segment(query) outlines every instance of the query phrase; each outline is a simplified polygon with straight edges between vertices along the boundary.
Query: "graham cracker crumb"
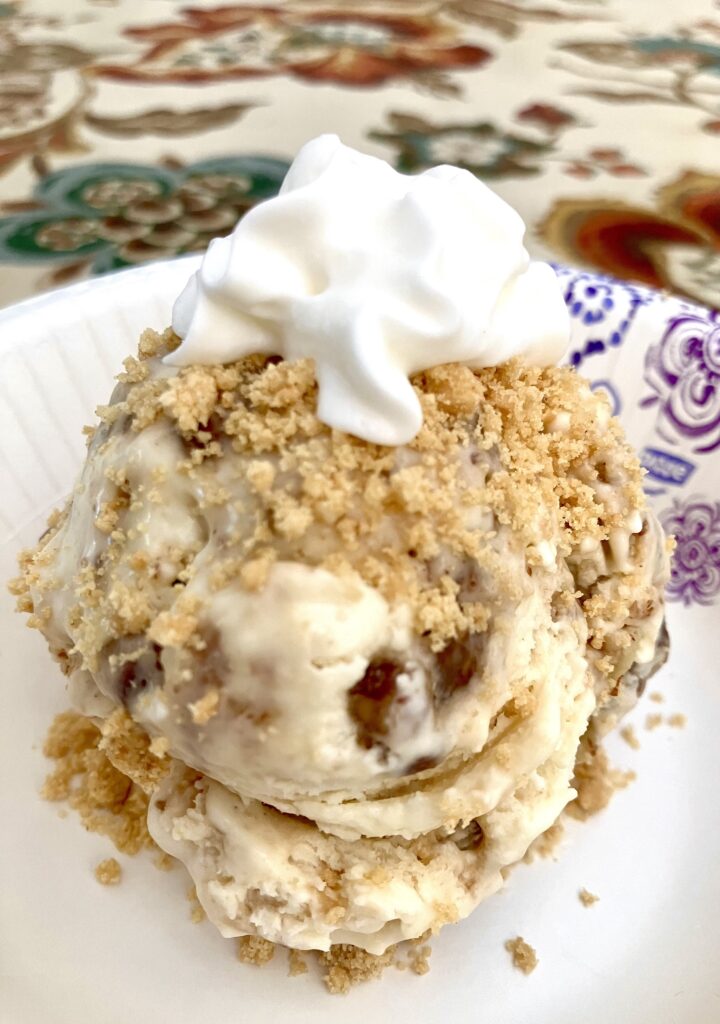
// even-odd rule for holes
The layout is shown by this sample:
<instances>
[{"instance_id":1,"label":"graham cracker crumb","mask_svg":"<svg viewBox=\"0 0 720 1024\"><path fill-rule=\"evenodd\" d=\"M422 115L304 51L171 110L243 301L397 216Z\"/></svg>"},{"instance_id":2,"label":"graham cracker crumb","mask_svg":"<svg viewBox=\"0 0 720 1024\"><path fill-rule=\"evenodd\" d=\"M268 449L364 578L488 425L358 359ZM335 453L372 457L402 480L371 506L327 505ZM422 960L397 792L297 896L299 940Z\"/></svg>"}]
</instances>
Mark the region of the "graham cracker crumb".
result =
<instances>
[{"instance_id":1,"label":"graham cracker crumb","mask_svg":"<svg viewBox=\"0 0 720 1024\"><path fill-rule=\"evenodd\" d=\"M204 367L192 366L180 371L178 376L170 379L160 399L166 414L175 420L180 430L189 432L197 431L201 424L207 424L217 402L218 393L215 379L211 371Z\"/></svg>"},{"instance_id":2,"label":"graham cracker crumb","mask_svg":"<svg viewBox=\"0 0 720 1024\"><path fill-rule=\"evenodd\" d=\"M253 489L259 494L267 494L272 488L276 473L275 466L270 462L262 460L256 460L249 463L246 470L246 478Z\"/></svg>"},{"instance_id":3,"label":"graham cracker crumb","mask_svg":"<svg viewBox=\"0 0 720 1024\"><path fill-rule=\"evenodd\" d=\"M423 410L423 429L409 445L390 450L332 430L316 419L317 389L312 360L279 361L253 355L226 366L185 367L171 377L152 360L178 342L172 331L142 335L139 361L129 361L112 405L100 411L107 426L119 425L117 434L102 443L124 446L123 434L151 425L184 447L189 456L178 461L176 473L193 478L204 503L231 501L249 526L227 537L227 553L212 586L239 582L248 589L258 589L265 581L272 557L294 558L339 573L352 569L390 601L404 600L412 610L414 630L437 652L457 637L486 629L491 605L451 578L469 558L481 565L492 600L518 601L524 596L521 582L494 546L499 523L511 527L530 552L546 517L559 532L558 553L568 557L582 541L606 541L613 529L627 530L629 517L643 508L640 467L615 420L610 419L606 401L570 369L525 367L520 361L478 370L457 365L439 366L414 376L411 382ZM133 591L124 582L134 538L115 528L110 535L112 558L87 593L77 585L78 623L89 623L73 641L90 671L104 648L108 618L118 636L141 634L162 644L192 645L193 618L181 623L171 610L158 613L158 589L149 573ZM622 619L633 602L645 600L645 583L628 576L627 596L587 591L583 605L599 667L614 682L615 653L628 638L621 628L608 632L607 622ZM238 468L243 487L221 486L205 462L237 455L226 476ZM21 565L27 582L37 585L43 542ZM428 574L426 562L443 552L455 569ZM613 468L612 501L595 484L608 464ZM483 509L488 528L469 527L467 509ZM148 499L136 482L127 497L133 509ZM178 580L198 552L181 552ZM493 450L492 472L470 470L476 455L481 468ZM389 549L383 525L391 526L397 537ZM155 497L162 502L166 492L158 479Z\"/></svg>"},{"instance_id":4,"label":"graham cracker crumb","mask_svg":"<svg viewBox=\"0 0 720 1024\"><path fill-rule=\"evenodd\" d=\"M298 976L308 972L308 966L301 951L296 949L288 948L288 974L292 977Z\"/></svg>"},{"instance_id":5,"label":"graham cracker crumb","mask_svg":"<svg viewBox=\"0 0 720 1024\"><path fill-rule=\"evenodd\" d=\"M684 728L687 722L686 715L681 713L674 713L667 717L667 724L675 728Z\"/></svg>"},{"instance_id":6,"label":"graham cracker crumb","mask_svg":"<svg viewBox=\"0 0 720 1024\"><path fill-rule=\"evenodd\" d=\"M620 729L619 733L621 737L632 749L636 750L640 749L640 744L635 732L633 725L628 724Z\"/></svg>"},{"instance_id":7,"label":"graham cracker crumb","mask_svg":"<svg viewBox=\"0 0 720 1024\"><path fill-rule=\"evenodd\" d=\"M645 727L648 731L652 731L661 725L663 719L661 714L657 713L653 713L646 716Z\"/></svg>"},{"instance_id":8,"label":"graham cracker crumb","mask_svg":"<svg viewBox=\"0 0 720 1024\"><path fill-rule=\"evenodd\" d=\"M164 611L158 614L147 630L147 634L150 640L162 646L180 647L188 644L195 634L197 627L197 618L188 611L180 609Z\"/></svg>"},{"instance_id":9,"label":"graham cracker crumb","mask_svg":"<svg viewBox=\"0 0 720 1024\"><path fill-rule=\"evenodd\" d=\"M140 359L148 359L163 354L164 351L173 351L178 345L180 339L174 333L170 327L162 332L158 332L150 328L146 328L141 334L138 349L138 354Z\"/></svg>"},{"instance_id":10,"label":"graham cracker crumb","mask_svg":"<svg viewBox=\"0 0 720 1024\"><path fill-rule=\"evenodd\" d=\"M252 964L256 966L262 966L271 961L275 953L276 948L275 944L265 939L258 936L243 936L237 939L236 952L237 957L241 962Z\"/></svg>"},{"instance_id":11,"label":"graham cracker crumb","mask_svg":"<svg viewBox=\"0 0 720 1024\"><path fill-rule=\"evenodd\" d=\"M599 901L600 897L592 893L585 888L581 888L578 893L578 897L583 906L588 907Z\"/></svg>"},{"instance_id":12,"label":"graham cracker crumb","mask_svg":"<svg viewBox=\"0 0 720 1024\"><path fill-rule=\"evenodd\" d=\"M120 852L134 854L144 847L156 848L147 828L148 795L140 787L112 764L105 749L101 749L102 735L93 722L73 711L67 711L56 716L49 730L43 749L44 754L56 762L43 787L42 796L49 801L65 801L78 813L85 829L108 836Z\"/></svg>"},{"instance_id":13,"label":"graham cracker crumb","mask_svg":"<svg viewBox=\"0 0 720 1024\"><path fill-rule=\"evenodd\" d=\"M424 945L412 949L408 958L408 965L414 974L423 975L429 972L430 968L429 959L432 951L430 945Z\"/></svg>"},{"instance_id":14,"label":"graham cracker crumb","mask_svg":"<svg viewBox=\"0 0 720 1024\"><path fill-rule=\"evenodd\" d=\"M186 897L191 904L191 911L190 915L192 923L198 924L206 919L206 915L204 909L200 903L197 894L196 886L192 883L187 890Z\"/></svg>"},{"instance_id":15,"label":"graham cracker crumb","mask_svg":"<svg viewBox=\"0 0 720 1024\"><path fill-rule=\"evenodd\" d=\"M163 736L152 737L148 748L151 754L155 757L161 759L168 755L169 747L169 742L167 738Z\"/></svg>"},{"instance_id":16,"label":"graham cracker crumb","mask_svg":"<svg viewBox=\"0 0 720 1024\"><path fill-rule=\"evenodd\" d=\"M153 861L154 865L158 870L167 871L173 870L179 863L174 857L162 851Z\"/></svg>"},{"instance_id":17,"label":"graham cracker crumb","mask_svg":"<svg viewBox=\"0 0 720 1024\"><path fill-rule=\"evenodd\" d=\"M625 787L637 777L633 771L623 771L612 768L604 751L600 748L593 751L585 749L576 762L573 785L578 795L566 808L566 813L575 819L584 820L604 809L609 803L615 791Z\"/></svg>"},{"instance_id":18,"label":"graham cracker crumb","mask_svg":"<svg viewBox=\"0 0 720 1024\"><path fill-rule=\"evenodd\" d=\"M564 827L561 821L558 820L532 842L528 848L523 859L524 863L532 863L537 856L546 859L554 856L564 836Z\"/></svg>"},{"instance_id":19,"label":"graham cracker crumb","mask_svg":"<svg viewBox=\"0 0 720 1024\"><path fill-rule=\"evenodd\" d=\"M505 941L505 947L511 955L513 966L526 974L530 974L537 966L538 960L535 949L524 940L520 935L515 938Z\"/></svg>"},{"instance_id":20,"label":"graham cracker crumb","mask_svg":"<svg viewBox=\"0 0 720 1024\"><path fill-rule=\"evenodd\" d=\"M339 944L331 947L330 951L320 953L320 960L326 969L323 979L329 992L333 994L345 994L356 984L377 978L390 966L394 963L396 955L396 946L391 946L384 954L374 955L350 944Z\"/></svg>"},{"instance_id":21,"label":"graham cracker crumb","mask_svg":"<svg viewBox=\"0 0 720 1024\"><path fill-rule=\"evenodd\" d=\"M649 694L649 698L652 702L659 703L664 703L665 699L664 695L658 691L654 691Z\"/></svg>"},{"instance_id":22,"label":"graham cracker crumb","mask_svg":"<svg viewBox=\"0 0 720 1024\"><path fill-rule=\"evenodd\" d=\"M217 714L219 703L219 693L217 689L212 688L197 701L188 705L194 724L205 724L213 717Z\"/></svg>"},{"instance_id":23,"label":"graham cracker crumb","mask_svg":"<svg viewBox=\"0 0 720 1024\"><path fill-rule=\"evenodd\" d=\"M124 709L117 708L101 725L102 738L99 745L101 750L105 751L112 764L141 788L146 793L150 794L170 768L168 758L158 758L151 750L151 741L147 734L135 723Z\"/></svg>"},{"instance_id":24,"label":"graham cracker crumb","mask_svg":"<svg viewBox=\"0 0 720 1024\"><path fill-rule=\"evenodd\" d=\"M275 555L269 552L247 561L240 569L239 575L245 588L249 591L253 591L261 589L266 583L269 571L275 559Z\"/></svg>"},{"instance_id":25,"label":"graham cracker crumb","mask_svg":"<svg viewBox=\"0 0 720 1024\"><path fill-rule=\"evenodd\" d=\"M95 876L99 883L106 886L116 885L120 883L122 876L122 870L118 861L113 856L100 862L95 869Z\"/></svg>"}]
</instances>

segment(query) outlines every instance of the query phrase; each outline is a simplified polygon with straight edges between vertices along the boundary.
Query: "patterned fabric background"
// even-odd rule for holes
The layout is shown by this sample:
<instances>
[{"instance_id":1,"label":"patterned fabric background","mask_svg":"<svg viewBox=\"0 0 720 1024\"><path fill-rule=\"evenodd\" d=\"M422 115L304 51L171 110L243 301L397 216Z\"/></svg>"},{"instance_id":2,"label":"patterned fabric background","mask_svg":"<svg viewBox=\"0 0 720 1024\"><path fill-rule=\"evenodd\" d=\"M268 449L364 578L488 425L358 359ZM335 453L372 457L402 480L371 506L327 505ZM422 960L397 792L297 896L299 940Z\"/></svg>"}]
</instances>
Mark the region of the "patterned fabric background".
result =
<instances>
[{"instance_id":1,"label":"patterned fabric background","mask_svg":"<svg viewBox=\"0 0 720 1024\"><path fill-rule=\"evenodd\" d=\"M255 202L273 193L299 144L321 131L336 131L349 144L381 155L408 172L440 162L459 163L485 179L524 215L532 253L664 288L711 306L720 305L720 3L716 0L366 0L209 3L170 0L19 0L0 4L0 306L47 288L126 265L201 249Z\"/></svg>"}]
</instances>

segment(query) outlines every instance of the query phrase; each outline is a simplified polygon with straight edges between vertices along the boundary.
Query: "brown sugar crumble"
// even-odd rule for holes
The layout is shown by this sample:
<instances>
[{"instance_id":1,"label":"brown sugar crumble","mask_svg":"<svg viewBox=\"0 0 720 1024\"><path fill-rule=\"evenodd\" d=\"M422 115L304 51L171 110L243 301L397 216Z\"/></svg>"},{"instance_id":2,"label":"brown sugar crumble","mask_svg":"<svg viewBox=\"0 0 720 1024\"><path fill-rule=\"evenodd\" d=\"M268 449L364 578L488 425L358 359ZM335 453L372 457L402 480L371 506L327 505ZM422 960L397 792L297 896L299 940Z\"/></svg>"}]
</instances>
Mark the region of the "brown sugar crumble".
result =
<instances>
[{"instance_id":1,"label":"brown sugar crumble","mask_svg":"<svg viewBox=\"0 0 720 1024\"><path fill-rule=\"evenodd\" d=\"M640 749L640 744L634 729L633 725L627 725L618 730L621 737L632 749L636 750Z\"/></svg>"},{"instance_id":2,"label":"brown sugar crumble","mask_svg":"<svg viewBox=\"0 0 720 1024\"><path fill-rule=\"evenodd\" d=\"M204 696L197 701L188 705L194 724L206 724L217 713L219 705L219 690L212 688Z\"/></svg>"},{"instance_id":3,"label":"brown sugar crumble","mask_svg":"<svg viewBox=\"0 0 720 1024\"><path fill-rule=\"evenodd\" d=\"M576 763L573 784L578 796L567 807L565 813L578 820L584 820L607 807L615 791L626 787L637 777L634 771L624 771L612 768L607 756L602 748L582 751Z\"/></svg>"},{"instance_id":4,"label":"brown sugar crumble","mask_svg":"<svg viewBox=\"0 0 720 1024\"><path fill-rule=\"evenodd\" d=\"M511 955L513 966L524 973L529 974L535 969L538 963L538 958L535 949L524 940L521 936L505 941L505 948Z\"/></svg>"},{"instance_id":5,"label":"brown sugar crumble","mask_svg":"<svg viewBox=\"0 0 720 1024\"><path fill-rule=\"evenodd\" d=\"M339 944L334 946L329 951L318 954L320 961L325 970L323 980L328 991L333 994L345 994L356 984L377 978L395 961L396 947L390 947L384 954L374 955L352 945Z\"/></svg>"},{"instance_id":6,"label":"brown sugar crumble","mask_svg":"<svg viewBox=\"0 0 720 1024\"><path fill-rule=\"evenodd\" d=\"M165 871L173 870L179 864L178 860L165 852L161 852L154 858L153 863L158 870Z\"/></svg>"},{"instance_id":7,"label":"brown sugar crumble","mask_svg":"<svg viewBox=\"0 0 720 1024\"><path fill-rule=\"evenodd\" d=\"M109 886L118 885L122 878L122 870L118 861L113 856L100 862L95 869L95 876L99 883L105 886Z\"/></svg>"},{"instance_id":8,"label":"brown sugar crumble","mask_svg":"<svg viewBox=\"0 0 720 1024\"><path fill-rule=\"evenodd\" d=\"M517 582L492 544L498 522L512 528L529 548L537 541L538 510L545 508L560 521L560 553L567 556L583 540L603 541L643 506L640 467L617 422L599 414L604 400L589 391L571 369L527 367L518 361L474 371L461 365L439 366L413 376L412 383L423 410L423 427L405 449L384 449L330 429L316 418L317 388L312 360L276 361L254 355L225 366L182 367L173 378L158 373L159 357L179 344L172 330L142 333L138 358L127 359L114 403L97 410L102 422L92 444L122 450L122 434L152 425L184 446L189 456L178 464L178 474L202 483L205 504L224 503L229 496L217 485L215 464L234 455L247 459L243 513L256 524L247 537L230 538L226 557L215 566L214 586L230 578L251 589L262 585L273 555L313 562L336 573L352 569L390 601L403 597L412 610L414 628L436 652L461 635L487 629L492 609L442 574L436 578L424 570L440 545L456 559L475 559L492 580L493 599L519 597ZM106 644L108 621L117 635L144 635L145 641L194 648L197 608L160 609L151 565L141 565L125 531L127 509L141 509L151 496L118 469L118 496L103 514L108 534L107 565L102 574L91 567L75 589L84 627L75 642L76 656L92 669ZM614 666L622 640L607 632L607 620L628 613L634 596L640 602L645 582L630 576L627 597L588 593L582 602L599 671L615 685ZM16 592L26 610L33 611L29 593L41 591L46 538L24 560ZM463 455L473 449L497 452L498 467L484 483L461 472ZM600 477L610 459L619 473L613 502L605 502L591 483ZM486 532L467 528L466 508L484 505L494 522ZM214 712L212 696L191 705L195 724L203 725ZM191 569L197 550L178 551L179 581ZM390 551L379 525L390 517L399 536ZM132 591L117 578L130 567L139 585ZM551 426L560 416L563 429Z\"/></svg>"},{"instance_id":9,"label":"brown sugar crumble","mask_svg":"<svg viewBox=\"0 0 720 1024\"><path fill-rule=\"evenodd\" d=\"M241 936L236 943L236 956L242 962L261 967L273 959L276 949L276 945L268 940L257 936Z\"/></svg>"},{"instance_id":10,"label":"brown sugar crumble","mask_svg":"<svg viewBox=\"0 0 720 1024\"><path fill-rule=\"evenodd\" d=\"M56 763L44 785L43 796L50 801L65 801L77 811L86 829L108 836L121 852L134 855L144 848L154 849L157 855L152 862L161 870L169 870L177 864L176 859L159 850L147 830L148 795L167 768L155 763L149 739L121 710L108 719L102 732L88 719L72 710L57 715L51 726L43 750ZM328 953L312 952L322 968L325 987L333 994L346 993L356 984L377 978L392 964L422 976L429 970L430 947L423 936L411 945L406 959L399 959L397 946L390 947L384 954L374 955L351 945L336 945ZM247 936L237 939L237 958L243 962L262 967L274 957L275 944L260 937ZM121 877L121 867L115 858L109 858L96 867L97 880L106 885L117 884ZM301 951L289 949L289 974L296 977L309 969ZM190 884L187 893L193 923L205 920L205 913L198 900L195 886ZM121 772L110 760L110 756L119 758L123 768ZM161 757L168 763L164 749Z\"/></svg>"},{"instance_id":11,"label":"brown sugar crumble","mask_svg":"<svg viewBox=\"0 0 720 1024\"><path fill-rule=\"evenodd\" d=\"M538 857L545 859L553 857L562 841L565 831L563 823L558 820L532 842L529 847L523 859L524 862L530 864Z\"/></svg>"},{"instance_id":12,"label":"brown sugar crumble","mask_svg":"<svg viewBox=\"0 0 720 1024\"><path fill-rule=\"evenodd\" d=\"M191 905L190 919L195 924L199 924L207 918L205 912L199 901L195 885L191 883L186 892L186 897Z\"/></svg>"},{"instance_id":13,"label":"brown sugar crumble","mask_svg":"<svg viewBox=\"0 0 720 1024\"><path fill-rule=\"evenodd\" d=\"M419 975L423 975L429 972L430 968L429 959L432 951L430 945L425 945L413 948L408 958L408 964L413 973Z\"/></svg>"},{"instance_id":14,"label":"brown sugar crumble","mask_svg":"<svg viewBox=\"0 0 720 1024\"><path fill-rule=\"evenodd\" d=\"M588 907L599 901L600 897L592 893L585 888L581 888L578 893L578 897L583 906Z\"/></svg>"},{"instance_id":15,"label":"brown sugar crumble","mask_svg":"<svg viewBox=\"0 0 720 1024\"><path fill-rule=\"evenodd\" d=\"M302 975L308 972L308 966L302 951L296 949L288 948L288 972L289 976L294 977Z\"/></svg>"},{"instance_id":16,"label":"brown sugar crumble","mask_svg":"<svg viewBox=\"0 0 720 1024\"><path fill-rule=\"evenodd\" d=\"M56 764L46 779L42 791L43 798L53 802L66 802L78 813L86 830L108 836L120 852L134 854L143 848L156 848L147 828L148 797L142 788L115 767L102 747L103 735L93 722L73 711L66 711L55 717L42 750Z\"/></svg>"}]
</instances>

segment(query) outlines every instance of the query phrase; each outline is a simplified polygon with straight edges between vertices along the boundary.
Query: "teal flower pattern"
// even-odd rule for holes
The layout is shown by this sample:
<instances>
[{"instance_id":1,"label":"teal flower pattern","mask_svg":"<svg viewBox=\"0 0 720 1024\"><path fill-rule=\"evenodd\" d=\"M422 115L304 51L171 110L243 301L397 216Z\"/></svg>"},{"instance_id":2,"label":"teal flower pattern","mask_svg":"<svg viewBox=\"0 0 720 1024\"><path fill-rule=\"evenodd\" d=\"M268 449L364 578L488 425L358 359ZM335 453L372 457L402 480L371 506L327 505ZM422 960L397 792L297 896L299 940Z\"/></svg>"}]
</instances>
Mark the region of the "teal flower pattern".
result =
<instances>
[{"instance_id":1,"label":"teal flower pattern","mask_svg":"<svg viewBox=\"0 0 720 1024\"><path fill-rule=\"evenodd\" d=\"M213 159L174 169L136 164L100 163L76 166L45 175L36 185L30 211L0 218L0 262L73 262L77 268L97 274L156 259L204 250L212 238L229 233L246 211L260 201L276 194L287 170L287 162L266 157L243 156Z\"/></svg>"},{"instance_id":2,"label":"teal flower pattern","mask_svg":"<svg viewBox=\"0 0 720 1024\"><path fill-rule=\"evenodd\" d=\"M552 139L537 140L518 133L502 131L490 122L432 124L419 117L392 112L388 118L392 126L390 131L370 131L369 138L390 145L395 151L395 166L404 173L414 173L442 163L447 163L463 167L483 179L533 175L539 173L544 157L555 148Z\"/></svg>"}]
</instances>

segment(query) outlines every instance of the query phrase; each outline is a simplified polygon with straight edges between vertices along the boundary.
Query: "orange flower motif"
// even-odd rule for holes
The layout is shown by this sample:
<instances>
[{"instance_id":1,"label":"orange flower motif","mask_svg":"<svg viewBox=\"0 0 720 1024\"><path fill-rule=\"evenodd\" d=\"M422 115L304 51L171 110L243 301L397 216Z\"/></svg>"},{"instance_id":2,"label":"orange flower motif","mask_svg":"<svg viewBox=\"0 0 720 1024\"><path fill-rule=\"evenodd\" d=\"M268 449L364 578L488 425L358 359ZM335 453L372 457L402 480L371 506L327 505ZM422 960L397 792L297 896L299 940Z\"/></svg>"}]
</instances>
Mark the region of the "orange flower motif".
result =
<instances>
[{"instance_id":1,"label":"orange flower motif","mask_svg":"<svg viewBox=\"0 0 720 1024\"><path fill-rule=\"evenodd\" d=\"M229 6L210 9L186 8L181 21L127 29L125 35L148 46L136 64L96 64L95 73L104 77L145 81L202 82L287 74L308 80L355 86L374 86L397 77L422 77L432 72L481 66L491 55L487 49L460 41L454 29L430 15L397 16L366 12L360 4L336 9L323 8L295 10L278 6Z\"/></svg>"},{"instance_id":2,"label":"orange flower motif","mask_svg":"<svg viewBox=\"0 0 720 1024\"><path fill-rule=\"evenodd\" d=\"M561 257L575 263L580 262L616 276L640 281L657 288L676 292L714 308L720 308L720 177L688 171L657 193L657 208L653 210L601 199L563 199L556 202L539 227L540 234Z\"/></svg>"}]
</instances>

